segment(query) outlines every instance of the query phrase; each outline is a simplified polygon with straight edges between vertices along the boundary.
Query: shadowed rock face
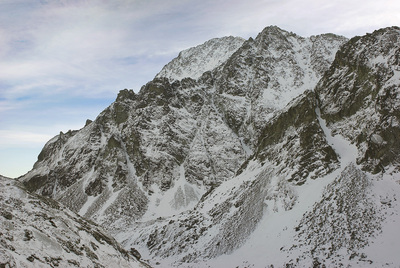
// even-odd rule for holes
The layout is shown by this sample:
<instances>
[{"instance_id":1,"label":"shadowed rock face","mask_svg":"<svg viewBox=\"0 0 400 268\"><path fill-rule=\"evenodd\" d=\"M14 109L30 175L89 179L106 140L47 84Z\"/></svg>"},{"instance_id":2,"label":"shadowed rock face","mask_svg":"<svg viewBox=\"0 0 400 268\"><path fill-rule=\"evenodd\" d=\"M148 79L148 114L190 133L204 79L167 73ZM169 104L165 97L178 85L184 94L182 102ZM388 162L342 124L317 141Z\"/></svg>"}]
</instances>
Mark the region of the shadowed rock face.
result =
<instances>
[{"instance_id":1,"label":"shadowed rock face","mask_svg":"<svg viewBox=\"0 0 400 268\"><path fill-rule=\"evenodd\" d=\"M46 144L33 170L20 179L29 190L58 200L74 211L108 228L126 248L143 247L152 258L175 258L179 261L195 262L234 252L244 245L266 217L288 211L304 209L302 191L317 181L336 179L324 193L322 189L309 194L318 201L313 209L323 216L328 212L334 223L344 216L353 217L359 209L357 204L373 186L369 172L382 174L390 167L392 172L399 170L399 101L400 69L399 28L391 27L349 41L344 37L328 34L304 38L276 27L266 27L255 39L243 40L232 38L216 39L182 53L162 70L155 79L144 85L138 93L128 90L122 90L115 101L93 121L80 130L58 135ZM375 233L368 233L368 237L353 233L360 243L334 241L334 248L325 251L327 237L321 236L312 241L314 248L303 247L304 241L316 231L329 228L309 211L305 212L287 224L302 231L292 235L293 248L284 247L279 251L297 256L298 260L284 259L279 265L286 263L292 265L317 258L335 256L335 265L348 256L338 254L344 249L357 255ZM335 204L340 201L344 211L341 215L330 212L332 206L324 207L324 200L344 188L343 195L337 195ZM351 146L348 142L357 146L356 163L350 164L342 160L349 157L339 145ZM214 57L216 63L200 70L194 70L191 61L206 62ZM378 212L370 217L372 226L380 226L379 207L372 207ZM358 183L363 187L359 195L347 200L358 188L350 186ZM338 226L343 234L354 235L344 226ZM211 48L219 53L207 54ZM334 136L340 144L331 142ZM394 173L387 173L390 178L395 178Z\"/></svg>"}]
</instances>

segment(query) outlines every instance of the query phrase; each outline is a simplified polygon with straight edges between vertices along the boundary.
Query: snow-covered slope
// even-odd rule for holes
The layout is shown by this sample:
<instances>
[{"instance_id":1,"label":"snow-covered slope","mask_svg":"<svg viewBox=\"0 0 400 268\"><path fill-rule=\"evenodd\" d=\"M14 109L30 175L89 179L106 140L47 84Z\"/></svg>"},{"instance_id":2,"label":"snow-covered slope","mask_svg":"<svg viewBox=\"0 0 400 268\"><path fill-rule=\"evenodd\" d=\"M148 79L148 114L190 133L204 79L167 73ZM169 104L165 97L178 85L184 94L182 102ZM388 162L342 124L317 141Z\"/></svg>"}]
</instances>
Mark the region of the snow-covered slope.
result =
<instances>
[{"instance_id":1,"label":"snow-covered slope","mask_svg":"<svg viewBox=\"0 0 400 268\"><path fill-rule=\"evenodd\" d=\"M0 267L149 267L136 259L132 253L125 250L111 237L105 233L100 227L80 217L63 206L56 201L29 193L17 181L0 176Z\"/></svg>"},{"instance_id":2,"label":"snow-covered slope","mask_svg":"<svg viewBox=\"0 0 400 268\"><path fill-rule=\"evenodd\" d=\"M248 39L224 61L200 75L190 71L182 81L173 76L159 75L137 92L122 90L116 100L93 121L80 130L62 133L47 143L33 169L21 179L25 186L36 193L52 197L82 215L106 227L126 249L137 248L153 264L205 267L238 266L317 266L385 266L399 266L400 261L388 246L392 243L397 247L399 242L385 241L399 221L399 208L396 195L399 191L399 110L398 101L399 75L399 27L386 28L364 36L351 39L329 34L304 38L274 26L265 28L255 39ZM190 53L205 61L210 46L206 46L203 53L200 46ZM180 61L174 60L175 67L166 66L165 70L180 70ZM385 246L385 252L377 252L378 242Z\"/></svg>"},{"instance_id":3,"label":"snow-covered slope","mask_svg":"<svg viewBox=\"0 0 400 268\"><path fill-rule=\"evenodd\" d=\"M204 72L212 70L228 59L243 43L245 39L238 37L228 36L230 37L215 38L208 41L201 45L180 52L178 56L166 65L156 76L156 78L160 78L164 77L170 79L171 81L176 80L181 80L184 78L189 77L193 79L198 79Z\"/></svg>"}]
</instances>

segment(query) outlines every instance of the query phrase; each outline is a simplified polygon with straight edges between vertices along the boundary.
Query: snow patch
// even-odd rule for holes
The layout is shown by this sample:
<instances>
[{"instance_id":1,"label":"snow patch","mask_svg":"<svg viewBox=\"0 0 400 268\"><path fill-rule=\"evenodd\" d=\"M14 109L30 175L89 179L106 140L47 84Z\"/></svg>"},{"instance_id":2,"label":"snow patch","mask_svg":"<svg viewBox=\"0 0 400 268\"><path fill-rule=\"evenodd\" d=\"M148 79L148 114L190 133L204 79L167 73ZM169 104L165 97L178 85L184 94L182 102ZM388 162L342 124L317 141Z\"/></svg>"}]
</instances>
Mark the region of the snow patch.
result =
<instances>
[{"instance_id":1,"label":"snow patch","mask_svg":"<svg viewBox=\"0 0 400 268\"><path fill-rule=\"evenodd\" d=\"M331 130L327 126L325 120L322 119L319 107L317 107L315 111L317 115L317 118L324 133L328 143L335 151L339 157L342 169L352 162L356 164L356 159L358 155L358 150L356 146L352 144L342 136L340 134L332 135Z\"/></svg>"},{"instance_id":2,"label":"snow patch","mask_svg":"<svg viewBox=\"0 0 400 268\"><path fill-rule=\"evenodd\" d=\"M157 186L153 186L153 192L149 199L150 199L147 211L145 215L141 219L142 222L150 221L157 218L162 217L167 217L175 215L194 208L200 198L205 192L204 187L195 185L190 183L186 181L184 165L182 164L179 168L179 179L175 182L173 187L164 192Z\"/></svg>"}]
</instances>

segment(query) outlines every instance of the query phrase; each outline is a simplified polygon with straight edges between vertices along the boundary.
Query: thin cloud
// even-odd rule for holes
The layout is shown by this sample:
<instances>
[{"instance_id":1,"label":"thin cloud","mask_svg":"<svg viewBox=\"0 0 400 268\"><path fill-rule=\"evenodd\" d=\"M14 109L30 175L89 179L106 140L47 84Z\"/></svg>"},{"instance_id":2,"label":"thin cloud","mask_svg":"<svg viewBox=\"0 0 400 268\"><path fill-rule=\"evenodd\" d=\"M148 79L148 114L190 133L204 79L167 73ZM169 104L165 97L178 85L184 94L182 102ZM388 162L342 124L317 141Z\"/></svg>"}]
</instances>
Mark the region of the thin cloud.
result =
<instances>
[{"instance_id":1,"label":"thin cloud","mask_svg":"<svg viewBox=\"0 0 400 268\"><path fill-rule=\"evenodd\" d=\"M0 148L9 147L11 146L16 147L29 147L37 145L42 145L52 138L52 136L39 133L27 132L23 131L1 130L0 131Z\"/></svg>"},{"instance_id":2,"label":"thin cloud","mask_svg":"<svg viewBox=\"0 0 400 268\"><path fill-rule=\"evenodd\" d=\"M0 74L0 80L7 80L9 85L16 85L5 91L24 94L37 91L42 93L48 81L56 79L60 80L59 89L80 94L86 95L86 91L82 89L82 85L92 84L92 95L102 94L106 91L114 93L122 87L133 87L137 90L146 82L152 79L157 72L167 61L162 57L163 61L158 63L154 60L155 56L169 55L169 60L178 52L176 48L172 50L170 45L161 46L160 35L165 32L165 24L157 18L173 13L173 6L152 1L145 5L139 2L125 1L114 2L112 6L100 2L97 6L95 1L58 1L34 6L19 11L24 18L24 23L17 19L15 25L12 20L8 25L11 30L5 50L9 52L0 63L0 68L5 71ZM26 91L21 91L21 81ZM34 85L38 87L27 87L26 84ZM137 59L130 62L123 59ZM43 87L37 84L43 80ZM179 48L187 48L182 43ZM65 85L62 80L66 81L69 86ZM132 8L135 3L138 8ZM11 5L19 8L21 5ZM70 82L75 81L75 86Z\"/></svg>"}]
</instances>

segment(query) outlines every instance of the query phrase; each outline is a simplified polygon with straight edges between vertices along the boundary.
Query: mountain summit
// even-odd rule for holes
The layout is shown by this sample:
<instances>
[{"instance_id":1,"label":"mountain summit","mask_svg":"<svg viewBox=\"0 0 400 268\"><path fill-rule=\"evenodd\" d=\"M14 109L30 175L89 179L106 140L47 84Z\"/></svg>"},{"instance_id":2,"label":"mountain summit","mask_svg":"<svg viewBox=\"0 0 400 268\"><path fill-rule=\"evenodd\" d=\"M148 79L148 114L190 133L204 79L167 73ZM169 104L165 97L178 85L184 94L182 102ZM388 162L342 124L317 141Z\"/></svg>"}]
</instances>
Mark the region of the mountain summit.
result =
<instances>
[{"instance_id":1,"label":"mountain summit","mask_svg":"<svg viewBox=\"0 0 400 268\"><path fill-rule=\"evenodd\" d=\"M212 70L228 59L246 40L242 38L229 36L231 37L215 38L210 40L201 45L180 52L178 56L165 66L156 76L156 78L164 77L170 79L171 81L178 80L189 77L193 79L198 79L204 72Z\"/></svg>"},{"instance_id":2,"label":"mountain summit","mask_svg":"<svg viewBox=\"0 0 400 268\"><path fill-rule=\"evenodd\" d=\"M400 240L393 228L399 221L399 202L395 195L400 192L399 139L400 31L398 27L385 28L364 36L348 39L330 33L305 38L271 25L266 28L254 39L245 40L232 37L213 39L197 47L183 51L137 93L127 90L121 90L115 101L94 120L80 130L61 133L45 145L33 169L20 179L30 191L55 199L81 215L105 227L126 248L136 248L147 258L165 265L204 265L214 267L225 265L245 267L265 265L310 267L350 265L359 266L399 266L400 260L392 249ZM393 235L399 239L395 241L386 239Z\"/></svg>"}]
</instances>

